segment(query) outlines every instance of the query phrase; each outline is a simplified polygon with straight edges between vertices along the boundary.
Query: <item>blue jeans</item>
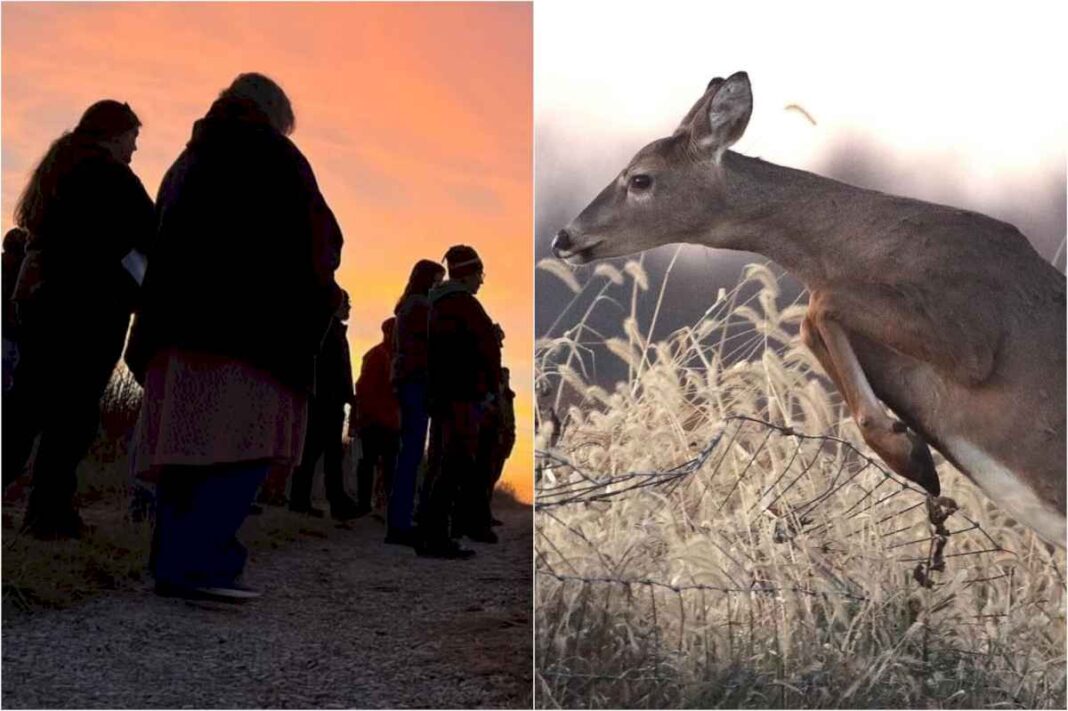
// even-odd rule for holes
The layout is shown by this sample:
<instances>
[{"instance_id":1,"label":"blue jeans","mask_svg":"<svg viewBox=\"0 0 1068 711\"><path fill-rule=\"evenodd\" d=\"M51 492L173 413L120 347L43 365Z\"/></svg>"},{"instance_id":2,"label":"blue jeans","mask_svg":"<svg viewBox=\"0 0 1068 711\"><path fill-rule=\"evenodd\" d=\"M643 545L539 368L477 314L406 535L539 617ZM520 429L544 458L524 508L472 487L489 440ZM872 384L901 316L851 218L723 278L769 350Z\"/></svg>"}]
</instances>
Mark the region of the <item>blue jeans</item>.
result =
<instances>
[{"instance_id":1,"label":"blue jeans","mask_svg":"<svg viewBox=\"0 0 1068 711\"><path fill-rule=\"evenodd\" d=\"M156 520L150 566L156 582L186 587L223 586L234 584L244 568L248 551L236 540L236 533L247 516L257 490L266 476L270 465L268 461L251 461L204 466L167 466L161 473L158 489Z\"/></svg>"},{"instance_id":2,"label":"blue jeans","mask_svg":"<svg viewBox=\"0 0 1068 711\"><path fill-rule=\"evenodd\" d=\"M394 475L387 516L389 529L395 531L406 531L411 529L415 491L418 469L424 455L428 424L428 416L426 400L427 388L425 381L409 381L399 385L398 396L401 412L401 442L397 465Z\"/></svg>"}]
</instances>

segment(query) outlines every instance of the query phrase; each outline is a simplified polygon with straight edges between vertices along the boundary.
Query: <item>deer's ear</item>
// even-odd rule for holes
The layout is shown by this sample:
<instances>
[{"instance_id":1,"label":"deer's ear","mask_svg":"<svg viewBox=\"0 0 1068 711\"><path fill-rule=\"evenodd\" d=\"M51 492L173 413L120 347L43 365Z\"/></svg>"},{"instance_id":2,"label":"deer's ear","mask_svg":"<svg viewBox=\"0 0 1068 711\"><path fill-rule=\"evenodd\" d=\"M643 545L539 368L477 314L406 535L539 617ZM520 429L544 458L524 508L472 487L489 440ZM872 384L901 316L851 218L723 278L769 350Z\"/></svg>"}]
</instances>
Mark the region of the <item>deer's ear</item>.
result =
<instances>
[{"instance_id":1,"label":"deer's ear","mask_svg":"<svg viewBox=\"0 0 1068 711\"><path fill-rule=\"evenodd\" d=\"M676 129L675 134L677 134L691 130L694 118L703 107L707 106L710 96L724 83L724 79L717 77L710 80L705 91L684 117Z\"/></svg>"},{"instance_id":2,"label":"deer's ear","mask_svg":"<svg viewBox=\"0 0 1068 711\"><path fill-rule=\"evenodd\" d=\"M707 99L703 110L699 110L692 118L692 140L703 152L710 153L718 161L723 152L742 136L748 123L752 110L752 96L748 75L744 72L737 72L718 85Z\"/></svg>"}]
</instances>

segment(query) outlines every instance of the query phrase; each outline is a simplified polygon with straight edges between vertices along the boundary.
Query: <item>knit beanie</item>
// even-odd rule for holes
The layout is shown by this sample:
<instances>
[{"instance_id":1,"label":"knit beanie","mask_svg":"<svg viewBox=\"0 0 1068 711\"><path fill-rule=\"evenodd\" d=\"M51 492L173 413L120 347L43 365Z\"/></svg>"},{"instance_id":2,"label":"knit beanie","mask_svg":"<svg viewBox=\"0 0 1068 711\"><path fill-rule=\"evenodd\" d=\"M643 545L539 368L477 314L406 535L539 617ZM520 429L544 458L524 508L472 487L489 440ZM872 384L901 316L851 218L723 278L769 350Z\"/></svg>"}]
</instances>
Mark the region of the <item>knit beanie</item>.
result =
<instances>
[{"instance_id":1,"label":"knit beanie","mask_svg":"<svg viewBox=\"0 0 1068 711\"><path fill-rule=\"evenodd\" d=\"M472 247L465 245L456 245L448 249L445 255L445 260L447 264L450 279L457 279L465 276L483 271L483 264L478 254Z\"/></svg>"}]
</instances>

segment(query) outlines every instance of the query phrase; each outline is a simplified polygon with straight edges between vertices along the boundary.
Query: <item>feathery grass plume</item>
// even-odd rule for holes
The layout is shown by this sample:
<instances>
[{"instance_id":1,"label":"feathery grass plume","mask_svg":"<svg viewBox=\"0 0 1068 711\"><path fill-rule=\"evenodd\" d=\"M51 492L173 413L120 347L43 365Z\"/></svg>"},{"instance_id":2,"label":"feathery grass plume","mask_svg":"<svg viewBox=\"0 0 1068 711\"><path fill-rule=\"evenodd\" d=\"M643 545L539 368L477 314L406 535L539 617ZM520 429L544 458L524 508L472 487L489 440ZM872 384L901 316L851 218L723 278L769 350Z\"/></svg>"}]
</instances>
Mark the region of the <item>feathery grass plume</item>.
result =
<instances>
[{"instance_id":1,"label":"feathery grass plume","mask_svg":"<svg viewBox=\"0 0 1068 711\"><path fill-rule=\"evenodd\" d=\"M596 265L594 269L594 275L604 277L613 284L621 286L624 282L624 278L621 272L609 262L601 262Z\"/></svg>"},{"instance_id":2,"label":"feathery grass plume","mask_svg":"<svg viewBox=\"0 0 1068 711\"><path fill-rule=\"evenodd\" d=\"M649 287L648 276L644 269L638 261L628 260L624 266L624 271L631 276L638 288L643 291L647 291Z\"/></svg>"},{"instance_id":3,"label":"feathery grass plume","mask_svg":"<svg viewBox=\"0 0 1068 711\"><path fill-rule=\"evenodd\" d=\"M553 258L544 258L537 263L536 267L554 276L564 283L573 293L579 293L582 289L573 271L563 261Z\"/></svg>"},{"instance_id":4,"label":"feathery grass plume","mask_svg":"<svg viewBox=\"0 0 1068 711\"><path fill-rule=\"evenodd\" d=\"M814 358L797 341L804 305L778 303L777 283L769 269L758 265L695 324L650 343L633 306L617 336L601 343L631 366L631 380L610 389L588 383L578 367L560 368L565 351L547 344L536 353L538 381L574 390L553 453L560 458L538 485L536 586L537 695L542 707L834 707L1063 708L1065 704L1065 556L1010 520L946 462L938 464L943 488L961 507L945 521L950 533L943 552L922 494L873 459ZM642 292L649 286L640 265L633 261L623 268Z\"/></svg>"}]
</instances>

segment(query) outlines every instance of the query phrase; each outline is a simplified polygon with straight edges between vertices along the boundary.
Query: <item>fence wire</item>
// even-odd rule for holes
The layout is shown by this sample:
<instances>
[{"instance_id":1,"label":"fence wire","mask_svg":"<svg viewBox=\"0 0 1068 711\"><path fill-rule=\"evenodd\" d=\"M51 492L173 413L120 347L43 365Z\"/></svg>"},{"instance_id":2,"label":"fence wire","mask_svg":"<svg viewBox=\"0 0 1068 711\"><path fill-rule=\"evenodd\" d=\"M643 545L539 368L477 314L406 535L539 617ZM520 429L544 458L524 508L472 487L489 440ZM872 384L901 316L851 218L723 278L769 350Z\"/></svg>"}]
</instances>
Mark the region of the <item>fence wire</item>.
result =
<instances>
[{"instance_id":1,"label":"fence wire","mask_svg":"<svg viewBox=\"0 0 1068 711\"><path fill-rule=\"evenodd\" d=\"M845 439L835 436L806 434L789 427L746 415L733 415L725 418L709 441L695 456L668 469L610 475L594 473L558 451L536 450L541 475L535 505L536 512L543 513L557 508L613 501L639 490L663 487L669 495L683 481L705 472L703 495L708 493L721 471L729 449L745 428L764 431L764 435L741 472L737 473L728 494L722 498L717 510L724 508L773 437L792 439L793 443L788 463L750 508L749 513L778 513L775 505L804 478L811 475L823 449L830 445L845 451L836 472L824 490L810 499L790 504L791 514L802 521L822 503L840 494L849 487L856 487L862 494L841 514L846 521L854 520L907 493L921 497L904 508L885 515L876 521L877 525L936 502L922 489L898 475ZM990 544L986 549L949 554L960 556L1006 551L982 526L955 507L952 513L968 525L945 535L976 531ZM818 443L816 455L803 462L800 471L783 487L778 487L801 456L805 443ZM871 490L855 484L856 479L870 469L882 476ZM937 533L906 542L893 544L894 548L937 540ZM903 528L879 534L885 538L899 534L915 526L911 523ZM837 524L825 521L819 527L805 531L810 535ZM857 464L847 476L842 476L850 462ZM845 538L857 535L860 530L841 534ZM911 557L901 562L913 562L926 559ZM890 490L877 494L885 485Z\"/></svg>"},{"instance_id":2,"label":"fence wire","mask_svg":"<svg viewBox=\"0 0 1068 711\"><path fill-rule=\"evenodd\" d=\"M848 547L859 538L882 559L867 564L900 569L900 595L923 592L925 601L898 605L912 621L933 619L968 590L979 599L998 594L974 588L995 585L1011 588L1012 566L997 564L1017 555L951 499L931 496L839 436L807 434L754 416L726 416L692 457L670 467L608 474L596 472L563 448L537 452L540 473L536 501L536 572L539 640L538 680L541 705L574 704L660 705L677 703L686 683L680 671L705 654L708 670L717 658L756 659L766 641L758 627L771 610L794 604L800 611L812 608L803 599L824 601L830 610L840 605L887 609L893 605L850 572L861 556ZM669 520L686 526L723 560L713 582L694 574L670 574L671 560L663 564L659 536L635 531L625 556L610 555L596 523L617 514L629 516L637 499L645 498L640 518L647 522L663 512ZM757 541L753 520L783 549L816 550L815 558L796 555L799 565L816 565L811 575L781 576ZM792 692L779 698L716 697L725 704L806 705L816 696L795 678ZM1008 615L984 610L965 616L954 610L953 625L980 629ZM938 649L965 658L985 653L948 637ZM619 643L592 642L595 628L621 637ZM694 510L714 520L712 527L692 520ZM643 689L641 697L620 696L620 689ZM925 635L921 660L925 664L928 644Z\"/></svg>"}]
</instances>

